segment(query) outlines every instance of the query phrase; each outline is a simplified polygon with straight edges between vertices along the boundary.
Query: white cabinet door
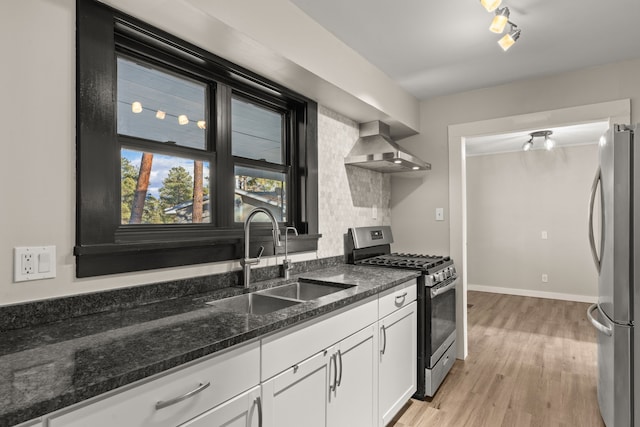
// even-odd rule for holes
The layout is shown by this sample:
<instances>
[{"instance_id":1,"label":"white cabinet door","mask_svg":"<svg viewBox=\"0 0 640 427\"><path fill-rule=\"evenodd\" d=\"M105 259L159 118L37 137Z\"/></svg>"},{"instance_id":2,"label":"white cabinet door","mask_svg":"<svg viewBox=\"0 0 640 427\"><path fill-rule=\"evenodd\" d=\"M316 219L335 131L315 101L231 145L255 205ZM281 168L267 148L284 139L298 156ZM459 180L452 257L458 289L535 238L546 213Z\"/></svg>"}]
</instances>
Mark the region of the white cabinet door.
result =
<instances>
[{"instance_id":1,"label":"white cabinet door","mask_svg":"<svg viewBox=\"0 0 640 427\"><path fill-rule=\"evenodd\" d=\"M180 427L260 427L260 419L262 415L262 406L259 386L248 391L181 425Z\"/></svg>"},{"instance_id":2,"label":"white cabinet door","mask_svg":"<svg viewBox=\"0 0 640 427\"><path fill-rule=\"evenodd\" d=\"M327 414L329 427L373 426L377 425L377 388L378 369L377 350L377 325L374 324L339 342L333 351L329 382L329 398Z\"/></svg>"},{"instance_id":3,"label":"white cabinet door","mask_svg":"<svg viewBox=\"0 0 640 427\"><path fill-rule=\"evenodd\" d=\"M264 399L263 416L264 427L326 427L326 410L328 395L329 374L330 362L332 362L330 350L321 352L290 368L262 384L262 394Z\"/></svg>"},{"instance_id":4,"label":"white cabinet door","mask_svg":"<svg viewBox=\"0 0 640 427\"><path fill-rule=\"evenodd\" d=\"M390 314L379 321L380 344L379 357L379 426L385 426L391 420L416 391L417 373L417 324L416 301Z\"/></svg>"}]
</instances>

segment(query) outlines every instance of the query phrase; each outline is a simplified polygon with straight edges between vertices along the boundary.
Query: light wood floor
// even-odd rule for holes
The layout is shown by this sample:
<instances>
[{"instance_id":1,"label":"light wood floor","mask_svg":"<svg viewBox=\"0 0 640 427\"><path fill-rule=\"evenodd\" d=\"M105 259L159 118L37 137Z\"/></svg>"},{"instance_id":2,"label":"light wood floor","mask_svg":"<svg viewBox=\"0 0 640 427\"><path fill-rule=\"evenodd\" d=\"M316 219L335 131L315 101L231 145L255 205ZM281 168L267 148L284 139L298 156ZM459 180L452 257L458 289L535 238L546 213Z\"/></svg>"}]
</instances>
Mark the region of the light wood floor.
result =
<instances>
[{"instance_id":1,"label":"light wood floor","mask_svg":"<svg viewBox=\"0 0 640 427\"><path fill-rule=\"evenodd\" d=\"M434 426L441 427L494 426L498 427L559 426L604 427L599 413L596 394L597 369L596 332L585 317L588 304L582 303L477 292L468 292L469 355L465 361L457 360L444 382L434 397L425 401L411 400L390 425L397 427L419 427Z\"/></svg>"}]
</instances>

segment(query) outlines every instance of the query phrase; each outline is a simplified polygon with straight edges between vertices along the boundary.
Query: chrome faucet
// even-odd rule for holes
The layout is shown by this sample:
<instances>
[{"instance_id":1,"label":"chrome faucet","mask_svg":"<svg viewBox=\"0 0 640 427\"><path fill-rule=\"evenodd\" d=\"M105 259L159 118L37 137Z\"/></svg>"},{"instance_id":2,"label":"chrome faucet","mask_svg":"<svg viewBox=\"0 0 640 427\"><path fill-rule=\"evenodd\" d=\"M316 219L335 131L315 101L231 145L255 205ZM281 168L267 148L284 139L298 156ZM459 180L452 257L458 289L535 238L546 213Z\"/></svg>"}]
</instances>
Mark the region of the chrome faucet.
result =
<instances>
[{"instance_id":1,"label":"chrome faucet","mask_svg":"<svg viewBox=\"0 0 640 427\"><path fill-rule=\"evenodd\" d=\"M255 265L259 263L265 246L261 246L256 258L249 258L250 236L250 223L254 216L259 213L264 213L270 220L272 224L272 230L274 249L274 256L275 254L275 248L281 246L280 239L280 232L277 221L271 212L268 209L259 207L254 209L249 213L244 222L244 238L245 252L244 258L239 262L243 268L243 284L245 288L249 288L250 279L251 265Z\"/></svg>"},{"instance_id":2,"label":"chrome faucet","mask_svg":"<svg viewBox=\"0 0 640 427\"><path fill-rule=\"evenodd\" d=\"M290 230L294 231L295 235L298 236L298 230L294 227L286 227L285 232L285 255L282 266L283 266L283 277L288 280L290 276L290 271L292 268L291 262L288 258L288 233Z\"/></svg>"}]
</instances>

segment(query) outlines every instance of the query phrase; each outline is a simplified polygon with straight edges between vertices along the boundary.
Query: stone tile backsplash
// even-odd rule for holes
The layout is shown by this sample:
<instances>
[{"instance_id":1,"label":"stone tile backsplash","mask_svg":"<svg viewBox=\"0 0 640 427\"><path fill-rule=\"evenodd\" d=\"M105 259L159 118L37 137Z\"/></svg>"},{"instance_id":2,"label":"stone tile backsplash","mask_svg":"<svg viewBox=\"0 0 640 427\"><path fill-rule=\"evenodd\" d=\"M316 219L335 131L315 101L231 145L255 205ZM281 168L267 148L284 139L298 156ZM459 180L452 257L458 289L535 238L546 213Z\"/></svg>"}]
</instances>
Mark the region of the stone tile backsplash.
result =
<instances>
[{"instance_id":1,"label":"stone tile backsplash","mask_svg":"<svg viewBox=\"0 0 640 427\"><path fill-rule=\"evenodd\" d=\"M353 166L344 166L344 159L351 149L359 136L359 124L324 107L319 105L318 129L319 161L319 230L322 236L318 244L318 257L320 258L344 254L344 235L349 227L360 226L390 225L390 195L391 179L389 175Z\"/></svg>"}]
</instances>

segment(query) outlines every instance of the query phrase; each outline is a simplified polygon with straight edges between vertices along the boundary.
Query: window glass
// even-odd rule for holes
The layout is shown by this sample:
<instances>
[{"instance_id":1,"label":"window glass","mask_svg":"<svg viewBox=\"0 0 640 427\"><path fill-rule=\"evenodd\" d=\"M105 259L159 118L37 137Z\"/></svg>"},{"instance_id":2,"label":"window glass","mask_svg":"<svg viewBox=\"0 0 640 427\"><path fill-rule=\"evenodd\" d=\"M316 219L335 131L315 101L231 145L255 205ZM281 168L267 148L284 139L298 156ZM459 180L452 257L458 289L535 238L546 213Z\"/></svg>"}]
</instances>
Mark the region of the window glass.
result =
<instances>
[{"instance_id":1,"label":"window glass","mask_svg":"<svg viewBox=\"0 0 640 427\"><path fill-rule=\"evenodd\" d=\"M187 223L210 223L210 188L209 184L210 168L209 162L147 152L143 152L122 148L121 153L121 224L164 224Z\"/></svg>"},{"instance_id":2,"label":"window glass","mask_svg":"<svg viewBox=\"0 0 640 427\"><path fill-rule=\"evenodd\" d=\"M263 207L270 210L278 222L286 222L286 197L287 179L284 173L263 170L247 167L235 166L235 186L234 217L236 222L243 222L251 210L257 207ZM255 219L260 220L268 221L267 216L261 215Z\"/></svg>"},{"instance_id":3,"label":"window glass","mask_svg":"<svg viewBox=\"0 0 640 427\"><path fill-rule=\"evenodd\" d=\"M232 152L233 156L265 161L278 164L283 164L283 115L279 112L267 109L239 98L232 98Z\"/></svg>"},{"instance_id":4,"label":"window glass","mask_svg":"<svg viewBox=\"0 0 640 427\"><path fill-rule=\"evenodd\" d=\"M205 102L207 95L207 86L203 83L192 81L122 57L117 58L117 130L119 134L204 150L206 146L206 137Z\"/></svg>"}]
</instances>

